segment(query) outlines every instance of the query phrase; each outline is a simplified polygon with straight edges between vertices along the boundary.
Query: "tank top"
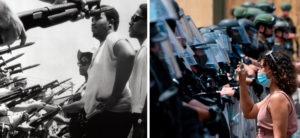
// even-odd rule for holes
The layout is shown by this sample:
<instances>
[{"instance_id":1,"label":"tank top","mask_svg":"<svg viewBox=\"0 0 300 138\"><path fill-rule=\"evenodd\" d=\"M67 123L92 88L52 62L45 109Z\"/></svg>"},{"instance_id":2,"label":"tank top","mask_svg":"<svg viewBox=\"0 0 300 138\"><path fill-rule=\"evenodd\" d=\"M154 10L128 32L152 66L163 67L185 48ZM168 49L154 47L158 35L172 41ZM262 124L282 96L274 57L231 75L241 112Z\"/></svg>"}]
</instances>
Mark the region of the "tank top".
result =
<instances>
[{"instance_id":1,"label":"tank top","mask_svg":"<svg viewBox=\"0 0 300 138\"><path fill-rule=\"evenodd\" d=\"M257 138L273 138L273 126L271 114L268 110L268 105L270 101L270 94L266 97L267 99L265 103L266 104L263 104L258 113L257 119L257 123L258 129ZM281 91L280 92L281 94L285 96L288 100L292 108L291 112L289 113L288 120L287 138L291 138L292 134L296 132L298 127L297 120L297 118L295 110L295 106L290 96L288 96L285 92Z\"/></svg>"}]
</instances>

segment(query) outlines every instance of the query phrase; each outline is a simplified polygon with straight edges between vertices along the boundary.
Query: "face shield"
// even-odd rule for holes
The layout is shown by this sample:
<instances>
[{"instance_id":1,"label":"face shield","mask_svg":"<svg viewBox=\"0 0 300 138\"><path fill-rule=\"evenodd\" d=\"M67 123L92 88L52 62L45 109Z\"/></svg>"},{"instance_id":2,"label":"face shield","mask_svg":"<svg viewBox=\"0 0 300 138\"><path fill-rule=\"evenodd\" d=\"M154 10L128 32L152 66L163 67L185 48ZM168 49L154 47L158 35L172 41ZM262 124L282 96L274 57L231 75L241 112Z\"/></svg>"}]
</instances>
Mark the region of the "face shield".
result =
<instances>
[{"instance_id":1,"label":"face shield","mask_svg":"<svg viewBox=\"0 0 300 138\"><path fill-rule=\"evenodd\" d=\"M230 60L228 55L216 42L215 44L211 43L212 44L207 44L207 47L208 45L213 53L214 53L216 61L219 63L229 64L230 62Z\"/></svg>"},{"instance_id":2,"label":"face shield","mask_svg":"<svg viewBox=\"0 0 300 138\"><path fill-rule=\"evenodd\" d=\"M205 44L206 45L202 45L195 47L195 57L199 58L198 59L198 62L201 67L205 69L217 70L221 69L220 68L215 58L214 52L212 51L210 47Z\"/></svg>"},{"instance_id":3,"label":"face shield","mask_svg":"<svg viewBox=\"0 0 300 138\"><path fill-rule=\"evenodd\" d=\"M182 18L184 18L188 26L186 27L189 27L190 32L191 31L193 38L194 44L193 42L194 46L196 44L200 44L205 42L203 36L202 37L198 30L196 26L190 17L191 16L185 16Z\"/></svg>"},{"instance_id":4,"label":"face shield","mask_svg":"<svg viewBox=\"0 0 300 138\"><path fill-rule=\"evenodd\" d=\"M252 47L256 49L258 48L258 40L257 29L250 27L247 31L247 33L249 37L251 42L250 47Z\"/></svg>"},{"instance_id":5,"label":"face shield","mask_svg":"<svg viewBox=\"0 0 300 138\"><path fill-rule=\"evenodd\" d=\"M250 39L246 36L248 36L244 28L240 27L232 27L231 30L232 36L233 34L232 39L236 42L242 44L250 44Z\"/></svg>"},{"instance_id":6,"label":"face shield","mask_svg":"<svg viewBox=\"0 0 300 138\"><path fill-rule=\"evenodd\" d=\"M223 45L221 45L228 53L232 53L231 41L226 32L224 31L219 30L215 30L214 33L216 33L217 37L218 35L221 41L222 41Z\"/></svg>"},{"instance_id":7,"label":"face shield","mask_svg":"<svg viewBox=\"0 0 300 138\"><path fill-rule=\"evenodd\" d=\"M151 0L150 3L150 22L155 22L161 20L172 19L177 20L178 18L178 14L177 16L176 11L174 7L171 2L172 1L166 0Z\"/></svg>"},{"instance_id":8,"label":"face shield","mask_svg":"<svg viewBox=\"0 0 300 138\"><path fill-rule=\"evenodd\" d=\"M194 55L193 51L186 48L189 48L189 46L185 44L185 42L184 41L182 45L178 40L178 36L177 38L175 35L165 21L164 24L168 33L168 37L171 45L171 48L174 54L174 56L176 56L180 57L184 59L184 63L187 68L190 69L190 66L193 65L197 64L195 60L193 59L193 55ZM186 47L184 50L183 45L186 45Z\"/></svg>"},{"instance_id":9,"label":"face shield","mask_svg":"<svg viewBox=\"0 0 300 138\"><path fill-rule=\"evenodd\" d=\"M158 54L158 56L161 60L165 62L168 68L169 74L171 78L181 78L182 75L179 67L172 51L171 44L169 41L170 40L166 40L159 42L155 42L155 44L159 46L160 50Z\"/></svg>"},{"instance_id":10,"label":"face shield","mask_svg":"<svg viewBox=\"0 0 300 138\"><path fill-rule=\"evenodd\" d=\"M178 22L177 25L180 24L181 24L182 28L182 30L180 31L185 32L187 39L188 44L193 45L194 44L194 40L192 32L187 22L183 16ZM179 27L178 30L179 32Z\"/></svg>"},{"instance_id":11,"label":"face shield","mask_svg":"<svg viewBox=\"0 0 300 138\"><path fill-rule=\"evenodd\" d=\"M153 41L153 44L156 50L156 54L161 60L165 62L168 68L169 73L171 78L180 78L182 74L181 73L181 72L174 55L177 52L175 51L174 53L174 47L171 42L170 39L169 34L172 34L170 33L169 32L170 28L168 26L165 21L158 21L160 22L156 22L155 27L156 28L155 30L160 32L155 33L157 34L165 34L162 36L166 36L166 39L156 39L151 41ZM176 41L172 40L173 44L177 42ZM178 40L177 43L178 44L179 44ZM150 38L152 39L152 37Z\"/></svg>"},{"instance_id":12,"label":"face shield","mask_svg":"<svg viewBox=\"0 0 300 138\"><path fill-rule=\"evenodd\" d=\"M193 37L190 31L188 31L188 29L184 21L184 19L180 19L182 20L177 20L176 23L176 28L175 30L176 34L177 34L186 40L186 43L189 45L193 45Z\"/></svg>"}]
</instances>

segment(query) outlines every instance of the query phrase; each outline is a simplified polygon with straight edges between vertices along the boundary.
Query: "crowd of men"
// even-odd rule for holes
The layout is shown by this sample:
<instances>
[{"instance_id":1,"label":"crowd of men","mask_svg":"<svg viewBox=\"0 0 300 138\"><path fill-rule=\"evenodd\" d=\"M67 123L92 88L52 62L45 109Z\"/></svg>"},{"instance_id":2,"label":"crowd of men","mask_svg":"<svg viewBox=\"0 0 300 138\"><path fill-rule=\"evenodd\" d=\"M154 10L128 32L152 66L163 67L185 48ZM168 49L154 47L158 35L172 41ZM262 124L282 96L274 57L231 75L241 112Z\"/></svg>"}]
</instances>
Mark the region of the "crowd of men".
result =
<instances>
[{"instance_id":1,"label":"crowd of men","mask_svg":"<svg viewBox=\"0 0 300 138\"><path fill-rule=\"evenodd\" d=\"M17 39L21 39L20 46L8 48L7 53L12 49L22 48L28 45L26 42L26 31L36 26L47 27L70 20L77 21L85 17L91 18L91 24L93 37L100 41L99 47L95 53L78 51L77 55L79 71L80 75L84 77L85 81L75 92L60 103L53 103L53 97L61 94L72 87L61 88L58 92L55 88L69 81L70 79L59 82L56 80L44 85L36 85L28 87L26 79L18 76L13 78L11 75L36 66L30 66L22 69L14 69L19 66L11 66L1 69L0 112L0 137L47 137L96 138L100 137L105 138L125 138L129 137L138 138L145 138L147 135L147 93L147 38L147 4L141 4L134 14L133 12L129 24L129 37L124 36L118 32L119 24L120 20L119 13L113 6L107 5L101 5L101 1L67 0L41 0L53 4L52 10L37 11L49 13L43 14L40 19L29 12L18 16L10 11L9 7L2 1L0 1L0 24L1 46L12 45ZM135 50L133 45L128 41L128 37L137 39L139 43L139 49ZM7 63L23 55L18 55L12 58L2 62ZM72 10L61 9L70 7ZM74 14L68 13L75 11Z\"/></svg>"},{"instance_id":2,"label":"crowd of men","mask_svg":"<svg viewBox=\"0 0 300 138\"><path fill-rule=\"evenodd\" d=\"M249 138L256 137L257 129L256 120L251 120L245 119L239 107L239 81L235 70L237 66L243 66L247 72L247 87L254 102L258 102L264 98L268 93L269 89L260 83L266 83L256 76L260 67L258 60L262 53L269 51L284 51L292 57L294 53L298 55L298 43L296 37L296 28L293 23L289 14L292 8L291 4L287 2L281 4L282 15L274 15L275 8L273 3L265 1L252 2L248 1L237 7L232 10L233 18L221 20L218 24L214 25L199 27L194 24L190 16L184 13L184 9L180 8L175 1L167 2L158 0L149 2L151 6L150 25L150 117L156 119L151 119L150 132L151 136L156 137L161 137L194 138L212 136L228 138L229 137L238 137ZM295 60L294 65L297 70L298 79L297 84L300 88L300 72L299 67L300 63ZM296 106L299 106L299 99L298 92L294 95Z\"/></svg>"}]
</instances>

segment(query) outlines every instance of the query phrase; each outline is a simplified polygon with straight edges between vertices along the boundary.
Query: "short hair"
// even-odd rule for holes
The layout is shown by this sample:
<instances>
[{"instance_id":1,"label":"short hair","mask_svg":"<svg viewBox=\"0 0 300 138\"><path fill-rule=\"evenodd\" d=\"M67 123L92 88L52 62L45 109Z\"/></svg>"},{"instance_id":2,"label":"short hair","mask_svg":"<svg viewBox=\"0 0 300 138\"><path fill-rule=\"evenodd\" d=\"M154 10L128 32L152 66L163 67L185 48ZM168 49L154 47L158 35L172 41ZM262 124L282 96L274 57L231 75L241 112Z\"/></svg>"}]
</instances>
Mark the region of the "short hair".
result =
<instances>
[{"instance_id":1,"label":"short hair","mask_svg":"<svg viewBox=\"0 0 300 138\"><path fill-rule=\"evenodd\" d=\"M113 24L115 32L118 28L119 24L119 16L118 12L114 7L107 5L101 5L101 12L105 13L106 17L109 22ZM114 20L114 22L110 22L113 20Z\"/></svg>"},{"instance_id":2,"label":"short hair","mask_svg":"<svg viewBox=\"0 0 300 138\"><path fill-rule=\"evenodd\" d=\"M147 20L147 4L145 3L141 4L139 7L141 10L141 14L143 18L144 16Z\"/></svg>"}]
</instances>

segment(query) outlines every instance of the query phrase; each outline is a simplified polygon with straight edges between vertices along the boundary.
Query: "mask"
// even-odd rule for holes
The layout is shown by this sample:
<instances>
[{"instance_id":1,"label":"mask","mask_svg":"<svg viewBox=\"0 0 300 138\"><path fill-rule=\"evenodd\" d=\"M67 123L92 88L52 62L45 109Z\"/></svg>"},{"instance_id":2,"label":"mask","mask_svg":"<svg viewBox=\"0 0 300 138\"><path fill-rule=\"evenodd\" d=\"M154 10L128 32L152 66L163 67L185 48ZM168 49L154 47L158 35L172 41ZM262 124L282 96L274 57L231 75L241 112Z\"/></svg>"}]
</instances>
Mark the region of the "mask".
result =
<instances>
[{"instance_id":1,"label":"mask","mask_svg":"<svg viewBox=\"0 0 300 138\"><path fill-rule=\"evenodd\" d=\"M258 83L265 87L270 87L271 80L267 78L266 73L258 73L257 77L258 81Z\"/></svg>"}]
</instances>

